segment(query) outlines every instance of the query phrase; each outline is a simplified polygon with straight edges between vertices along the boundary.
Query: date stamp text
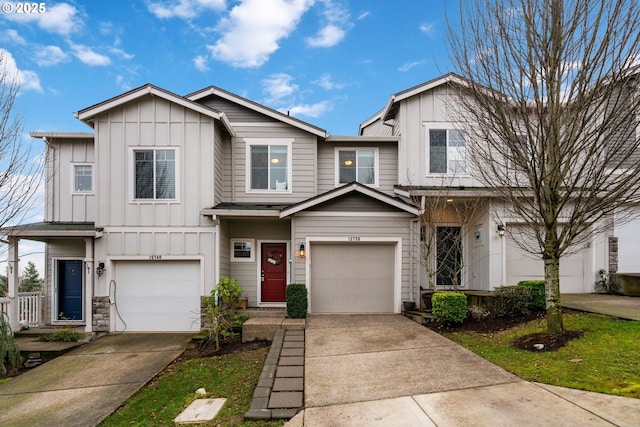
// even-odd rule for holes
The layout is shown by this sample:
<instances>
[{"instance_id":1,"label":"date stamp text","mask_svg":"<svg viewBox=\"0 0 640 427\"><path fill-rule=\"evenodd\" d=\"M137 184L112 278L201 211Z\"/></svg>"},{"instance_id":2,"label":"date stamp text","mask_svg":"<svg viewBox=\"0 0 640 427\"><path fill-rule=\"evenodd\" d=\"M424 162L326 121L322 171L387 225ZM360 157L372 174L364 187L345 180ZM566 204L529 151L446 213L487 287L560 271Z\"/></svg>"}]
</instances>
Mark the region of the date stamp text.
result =
<instances>
[{"instance_id":1,"label":"date stamp text","mask_svg":"<svg viewBox=\"0 0 640 427\"><path fill-rule=\"evenodd\" d=\"M42 2L38 3L34 2L3 2L1 8L3 13L8 14L42 14L46 12L46 3Z\"/></svg>"}]
</instances>

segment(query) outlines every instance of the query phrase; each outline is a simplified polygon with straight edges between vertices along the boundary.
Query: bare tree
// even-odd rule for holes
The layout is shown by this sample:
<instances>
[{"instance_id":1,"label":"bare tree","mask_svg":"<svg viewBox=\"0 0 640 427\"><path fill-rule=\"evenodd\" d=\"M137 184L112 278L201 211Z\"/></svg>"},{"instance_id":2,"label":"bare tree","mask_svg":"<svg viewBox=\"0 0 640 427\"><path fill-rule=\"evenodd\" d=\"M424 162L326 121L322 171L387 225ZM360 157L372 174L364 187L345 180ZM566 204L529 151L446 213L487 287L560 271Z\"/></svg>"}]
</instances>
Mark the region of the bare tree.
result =
<instances>
[{"instance_id":1,"label":"bare tree","mask_svg":"<svg viewBox=\"0 0 640 427\"><path fill-rule=\"evenodd\" d=\"M616 222L639 202L640 146L636 133L640 103L638 91L638 61L640 57L640 8L637 0L614 1L608 0L478 0L462 2L459 23L450 22L451 59L460 74L468 79L460 88L458 102L461 107L458 112L470 140L468 144L477 176L502 200L510 215L529 225L530 234L517 242L522 248L540 256L544 262L547 318L547 333L560 334L564 332L560 299L559 264L561 256L573 250L602 228L615 212Z\"/></svg>"},{"instance_id":2,"label":"bare tree","mask_svg":"<svg viewBox=\"0 0 640 427\"><path fill-rule=\"evenodd\" d=\"M457 291L462 284L462 272L466 264L463 252L463 242L472 230L472 222L486 207L480 194L473 190L465 190L464 197L459 194L459 188L453 185L456 181L456 174L441 178L439 184L431 186L427 189L423 189L409 185L408 190L414 204L420 208L419 222L421 227L420 236L420 250L419 261L426 274L428 289L435 291L438 284Z\"/></svg>"},{"instance_id":3,"label":"bare tree","mask_svg":"<svg viewBox=\"0 0 640 427\"><path fill-rule=\"evenodd\" d=\"M36 160L29 144L22 140L22 127L20 118L16 116L14 109L14 102L18 94L19 86L16 71L10 67L0 51L0 228L19 219L21 215L25 215L31 205L41 180L41 163Z\"/></svg>"}]
</instances>

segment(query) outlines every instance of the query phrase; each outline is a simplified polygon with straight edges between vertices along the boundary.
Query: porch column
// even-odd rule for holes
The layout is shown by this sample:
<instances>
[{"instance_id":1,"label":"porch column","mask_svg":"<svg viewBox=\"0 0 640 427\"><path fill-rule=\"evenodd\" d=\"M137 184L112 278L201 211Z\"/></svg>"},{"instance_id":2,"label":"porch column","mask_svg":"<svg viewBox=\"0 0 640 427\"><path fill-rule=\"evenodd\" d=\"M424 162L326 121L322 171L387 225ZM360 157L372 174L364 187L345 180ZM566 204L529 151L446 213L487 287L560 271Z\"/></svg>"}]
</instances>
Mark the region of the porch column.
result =
<instances>
[{"instance_id":1,"label":"porch column","mask_svg":"<svg viewBox=\"0 0 640 427\"><path fill-rule=\"evenodd\" d=\"M9 320L13 331L17 331L20 329L19 320L19 300L18 296L19 282L19 239L15 237L9 237L8 256L8 265L7 288L8 293L7 297L11 299L9 306Z\"/></svg>"},{"instance_id":2,"label":"porch column","mask_svg":"<svg viewBox=\"0 0 640 427\"><path fill-rule=\"evenodd\" d=\"M94 269L93 246L93 238L85 238L85 266L86 266L84 291L85 299L84 305L85 309L85 332L92 332L93 320L93 306L94 284Z\"/></svg>"}]
</instances>

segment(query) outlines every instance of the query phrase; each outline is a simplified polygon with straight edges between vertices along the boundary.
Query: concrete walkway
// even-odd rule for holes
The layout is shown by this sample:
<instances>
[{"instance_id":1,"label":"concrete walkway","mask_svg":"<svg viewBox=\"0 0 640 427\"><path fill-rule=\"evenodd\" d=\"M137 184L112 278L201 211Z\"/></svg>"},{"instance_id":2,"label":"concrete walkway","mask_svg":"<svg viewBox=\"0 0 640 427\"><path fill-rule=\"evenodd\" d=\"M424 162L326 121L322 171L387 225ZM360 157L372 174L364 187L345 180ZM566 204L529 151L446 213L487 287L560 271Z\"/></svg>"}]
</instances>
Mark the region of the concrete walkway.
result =
<instances>
[{"instance_id":1,"label":"concrete walkway","mask_svg":"<svg viewBox=\"0 0 640 427\"><path fill-rule=\"evenodd\" d=\"M183 352L193 334L157 333L153 334L125 333L103 337L75 349L0 385L0 425L13 427L26 426L32 427L41 426L94 426L111 413Z\"/></svg>"},{"instance_id":2,"label":"concrete walkway","mask_svg":"<svg viewBox=\"0 0 640 427\"><path fill-rule=\"evenodd\" d=\"M595 313L604 314L630 320L640 321L640 297L600 294L561 294L561 303L563 307Z\"/></svg>"},{"instance_id":3,"label":"concrete walkway","mask_svg":"<svg viewBox=\"0 0 640 427\"><path fill-rule=\"evenodd\" d=\"M341 426L537 426L543 425L566 426L640 426L640 400L624 398L527 382L504 370L434 332L399 315L310 315L307 320L305 355L305 410L288 422L286 427Z\"/></svg>"}]
</instances>

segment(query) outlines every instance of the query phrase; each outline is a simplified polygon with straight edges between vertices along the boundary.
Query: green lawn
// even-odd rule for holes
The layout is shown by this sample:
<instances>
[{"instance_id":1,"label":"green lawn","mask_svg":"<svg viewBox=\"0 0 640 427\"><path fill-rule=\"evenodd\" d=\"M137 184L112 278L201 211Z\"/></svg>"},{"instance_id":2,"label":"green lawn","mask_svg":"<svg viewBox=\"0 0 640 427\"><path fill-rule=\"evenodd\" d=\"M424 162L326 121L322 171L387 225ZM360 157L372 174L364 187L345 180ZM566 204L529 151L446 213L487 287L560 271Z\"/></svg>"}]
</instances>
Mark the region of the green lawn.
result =
<instances>
[{"instance_id":1,"label":"green lawn","mask_svg":"<svg viewBox=\"0 0 640 427\"><path fill-rule=\"evenodd\" d=\"M565 329L585 331L582 337L571 341L562 349L552 352L531 352L514 348L510 343L517 337L546 330L546 323L545 319L533 321L506 331L490 334L483 334L471 332L459 332L444 334L449 338L477 354L526 380L567 387L640 399L640 322L623 320L606 316L593 314L564 314Z\"/></svg>"},{"instance_id":2,"label":"green lawn","mask_svg":"<svg viewBox=\"0 0 640 427\"><path fill-rule=\"evenodd\" d=\"M209 426L282 426L284 421L258 422L243 422L243 415L249 408L255 386L261 373L269 348L260 349L214 357L190 360L170 366L149 384L128 400L120 410L103 421L99 426L173 426L173 419L197 398L195 391L202 387L206 389L208 398L227 397L227 402L218 415L212 422L198 425Z\"/></svg>"}]
</instances>

